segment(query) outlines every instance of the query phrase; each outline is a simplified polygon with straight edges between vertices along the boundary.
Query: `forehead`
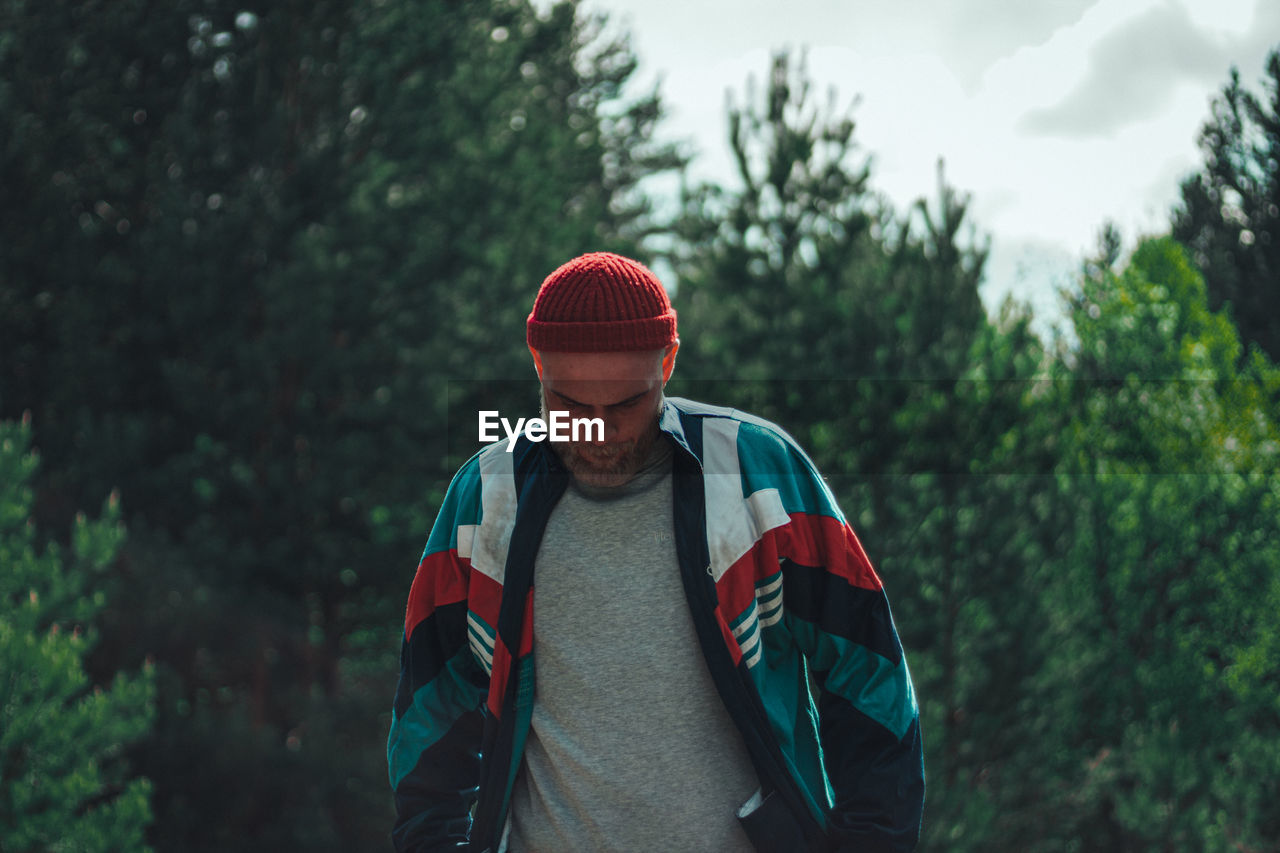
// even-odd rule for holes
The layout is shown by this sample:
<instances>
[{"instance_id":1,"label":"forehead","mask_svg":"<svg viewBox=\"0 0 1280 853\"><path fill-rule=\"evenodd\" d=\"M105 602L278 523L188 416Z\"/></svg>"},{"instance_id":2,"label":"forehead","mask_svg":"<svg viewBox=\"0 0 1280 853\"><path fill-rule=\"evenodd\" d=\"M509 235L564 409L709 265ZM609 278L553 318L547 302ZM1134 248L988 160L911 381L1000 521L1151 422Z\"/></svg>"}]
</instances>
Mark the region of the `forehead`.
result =
<instances>
[{"instance_id":1,"label":"forehead","mask_svg":"<svg viewBox=\"0 0 1280 853\"><path fill-rule=\"evenodd\" d=\"M621 382L649 382L662 377L662 350L651 352L564 353L545 352L540 354L543 370L543 381L550 383L569 382L573 383L588 382L614 383Z\"/></svg>"}]
</instances>

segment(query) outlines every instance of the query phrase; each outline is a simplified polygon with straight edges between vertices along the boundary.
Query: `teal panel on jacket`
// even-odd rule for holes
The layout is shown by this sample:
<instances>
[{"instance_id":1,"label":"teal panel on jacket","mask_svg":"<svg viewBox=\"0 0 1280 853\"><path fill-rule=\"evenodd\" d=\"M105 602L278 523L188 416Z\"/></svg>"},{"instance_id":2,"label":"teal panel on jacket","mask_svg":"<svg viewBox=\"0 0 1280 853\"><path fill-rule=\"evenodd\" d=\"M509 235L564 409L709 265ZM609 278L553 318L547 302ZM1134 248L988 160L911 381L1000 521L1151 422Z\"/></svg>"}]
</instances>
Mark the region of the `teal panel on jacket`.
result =
<instances>
[{"instance_id":1,"label":"teal panel on jacket","mask_svg":"<svg viewBox=\"0 0 1280 853\"><path fill-rule=\"evenodd\" d=\"M469 647L464 645L434 678L415 692L413 701L402 717L397 718L394 714L388 740L388 758L389 776L393 790L413 770L422 754L446 734L452 725L466 713L477 709L483 700L481 693L470 682L465 671L474 665Z\"/></svg>"},{"instance_id":2,"label":"teal panel on jacket","mask_svg":"<svg viewBox=\"0 0 1280 853\"><path fill-rule=\"evenodd\" d=\"M763 658L760 664L750 669L749 673L793 777L802 782L801 788L810 809L821 822L825 821L825 812L832 806L834 795L823 766L817 710L809 690L807 666L784 621L762 629Z\"/></svg>"},{"instance_id":3,"label":"teal panel on jacket","mask_svg":"<svg viewBox=\"0 0 1280 853\"><path fill-rule=\"evenodd\" d=\"M463 525L478 525L481 520L481 479L477 453L461 467L451 482L428 539L423 556L458 548L458 526Z\"/></svg>"},{"instance_id":4,"label":"teal panel on jacket","mask_svg":"<svg viewBox=\"0 0 1280 853\"><path fill-rule=\"evenodd\" d=\"M777 489L787 514L803 513L823 515L843 520L843 516L818 472L801 448L785 432L752 419L742 421L738 433L738 451L744 497L764 489Z\"/></svg>"},{"instance_id":5,"label":"teal panel on jacket","mask_svg":"<svg viewBox=\"0 0 1280 853\"><path fill-rule=\"evenodd\" d=\"M898 666L867 649L844 638L827 633L806 621L788 613L786 623L803 648L811 649L810 662L815 671L826 672L825 688L848 701L861 712L887 729L900 740L919 713L905 657Z\"/></svg>"}]
</instances>

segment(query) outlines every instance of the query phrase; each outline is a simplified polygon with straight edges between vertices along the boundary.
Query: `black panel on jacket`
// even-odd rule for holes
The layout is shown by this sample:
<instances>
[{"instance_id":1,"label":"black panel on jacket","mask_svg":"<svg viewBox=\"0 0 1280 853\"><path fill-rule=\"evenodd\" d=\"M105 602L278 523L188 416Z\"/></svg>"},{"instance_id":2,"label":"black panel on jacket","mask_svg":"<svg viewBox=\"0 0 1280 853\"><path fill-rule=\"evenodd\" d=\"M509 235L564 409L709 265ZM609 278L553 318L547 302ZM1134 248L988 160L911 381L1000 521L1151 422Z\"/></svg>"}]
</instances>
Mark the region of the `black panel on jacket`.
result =
<instances>
[{"instance_id":1,"label":"black panel on jacket","mask_svg":"<svg viewBox=\"0 0 1280 853\"><path fill-rule=\"evenodd\" d=\"M461 716L442 738L422 753L417 764L395 791L396 816L413 815L408 820L398 820L392 834L396 851L416 851L426 841L436 844L444 837L461 844L465 842L471 823L469 811L476 797L480 768L480 752L464 745L481 743L485 715L478 710Z\"/></svg>"},{"instance_id":2,"label":"black panel on jacket","mask_svg":"<svg viewBox=\"0 0 1280 853\"><path fill-rule=\"evenodd\" d=\"M783 606L792 613L814 624L827 633L847 639L898 665L902 657L902 648L893 627L888 601L882 590L870 590L854 586L820 568L804 566L786 559L783 566Z\"/></svg>"},{"instance_id":3,"label":"black panel on jacket","mask_svg":"<svg viewBox=\"0 0 1280 853\"><path fill-rule=\"evenodd\" d=\"M394 708L397 716L403 716L412 700L416 689L432 681L457 653L467 645L467 602L463 600L437 607L433 613L413 627L411 637L402 643L401 660L401 679L397 689Z\"/></svg>"}]
</instances>

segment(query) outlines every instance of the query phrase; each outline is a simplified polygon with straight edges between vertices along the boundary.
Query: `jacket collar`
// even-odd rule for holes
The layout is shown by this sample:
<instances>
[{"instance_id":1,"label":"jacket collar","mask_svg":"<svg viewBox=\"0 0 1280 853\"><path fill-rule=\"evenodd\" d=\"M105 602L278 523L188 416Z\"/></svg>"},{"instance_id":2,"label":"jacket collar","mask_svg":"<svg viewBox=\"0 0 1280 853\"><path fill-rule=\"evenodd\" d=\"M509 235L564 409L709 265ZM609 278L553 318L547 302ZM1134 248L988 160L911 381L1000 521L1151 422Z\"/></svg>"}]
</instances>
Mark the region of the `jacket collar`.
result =
<instances>
[{"instance_id":1,"label":"jacket collar","mask_svg":"<svg viewBox=\"0 0 1280 853\"><path fill-rule=\"evenodd\" d=\"M700 457L691 446L686 430L683 415L689 412L691 407L691 401L676 397L665 397L662 411L659 417L659 429L669 436L682 448L696 458Z\"/></svg>"}]
</instances>

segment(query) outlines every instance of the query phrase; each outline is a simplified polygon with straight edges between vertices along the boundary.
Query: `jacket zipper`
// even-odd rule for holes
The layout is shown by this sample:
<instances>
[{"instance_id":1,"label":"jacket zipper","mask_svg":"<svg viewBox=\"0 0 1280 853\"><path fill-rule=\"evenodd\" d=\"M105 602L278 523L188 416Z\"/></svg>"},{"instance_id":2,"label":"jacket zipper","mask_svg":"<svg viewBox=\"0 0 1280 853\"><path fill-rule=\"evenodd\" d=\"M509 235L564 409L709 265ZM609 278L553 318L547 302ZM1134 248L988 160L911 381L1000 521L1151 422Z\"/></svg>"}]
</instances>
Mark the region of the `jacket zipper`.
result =
<instances>
[{"instance_id":1,"label":"jacket zipper","mask_svg":"<svg viewBox=\"0 0 1280 853\"><path fill-rule=\"evenodd\" d=\"M682 530L681 517L688 518L689 513L674 512L678 558L694 624L710 672L728 712L740 731L767 794L775 789L788 804L795 817L806 829L812 844L820 845L825 838L825 830L809 809L797 782L786 769L783 754L762 707L745 683L722 636L714 615L718 601L711 569L706 539L705 484L701 462L690 452L678 446L676 456L691 470L685 471L687 508L693 509L693 523ZM682 488L677 480L677 495ZM677 464L676 476L681 475Z\"/></svg>"}]
</instances>

